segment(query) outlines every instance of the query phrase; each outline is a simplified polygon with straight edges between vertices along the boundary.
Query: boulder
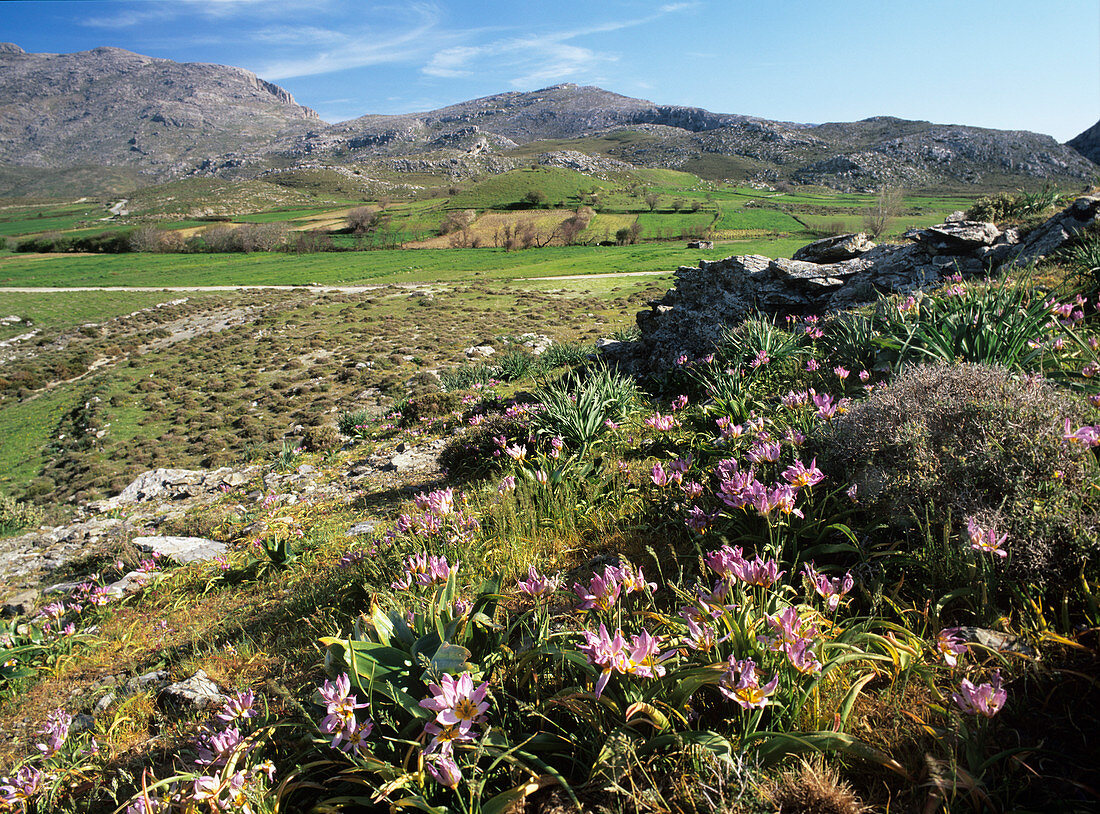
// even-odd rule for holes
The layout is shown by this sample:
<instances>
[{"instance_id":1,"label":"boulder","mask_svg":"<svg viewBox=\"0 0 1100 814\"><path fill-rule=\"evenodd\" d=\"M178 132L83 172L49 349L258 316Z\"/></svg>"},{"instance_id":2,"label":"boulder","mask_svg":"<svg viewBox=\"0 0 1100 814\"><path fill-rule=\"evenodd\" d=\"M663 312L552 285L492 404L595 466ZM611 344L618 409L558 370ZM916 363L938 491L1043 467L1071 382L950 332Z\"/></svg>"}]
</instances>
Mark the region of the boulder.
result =
<instances>
[{"instance_id":1,"label":"boulder","mask_svg":"<svg viewBox=\"0 0 1100 814\"><path fill-rule=\"evenodd\" d=\"M133 545L148 553L156 553L182 564L208 560L226 554L227 548L224 543L204 538L172 536L141 536L133 538Z\"/></svg>"},{"instance_id":2,"label":"boulder","mask_svg":"<svg viewBox=\"0 0 1100 814\"><path fill-rule=\"evenodd\" d=\"M793 256L793 260L822 264L833 263L858 257L876 246L865 233L847 233L815 241L796 251Z\"/></svg>"},{"instance_id":3,"label":"boulder","mask_svg":"<svg viewBox=\"0 0 1100 814\"><path fill-rule=\"evenodd\" d=\"M192 677L184 681L171 684L163 689L159 695L159 700L177 706L201 710L211 707L221 707L227 700L226 696L222 694L220 687L202 670L198 670Z\"/></svg>"},{"instance_id":4,"label":"boulder","mask_svg":"<svg viewBox=\"0 0 1100 814\"><path fill-rule=\"evenodd\" d=\"M1095 223L1100 215L1100 196L1084 196L1075 200L1069 207L1053 216L1020 238L1018 244L1009 254L1009 258L1012 263L1019 266L1030 264L1057 251L1069 240Z\"/></svg>"},{"instance_id":5,"label":"boulder","mask_svg":"<svg viewBox=\"0 0 1100 814\"><path fill-rule=\"evenodd\" d=\"M1000 236L1001 232L994 224L965 220L945 223L918 231L914 239L923 246L930 255L960 255L969 253L981 247L991 246L996 239Z\"/></svg>"},{"instance_id":6,"label":"boulder","mask_svg":"<svg viewBox=\"0 0 1100 814\"><path fill-rule=\"evenodd\" d=\"M465 354L468 359L485 359L495 354L495 349L490 345L485 344L470 347L465 349Z\"/></svg>"}]
</instances>

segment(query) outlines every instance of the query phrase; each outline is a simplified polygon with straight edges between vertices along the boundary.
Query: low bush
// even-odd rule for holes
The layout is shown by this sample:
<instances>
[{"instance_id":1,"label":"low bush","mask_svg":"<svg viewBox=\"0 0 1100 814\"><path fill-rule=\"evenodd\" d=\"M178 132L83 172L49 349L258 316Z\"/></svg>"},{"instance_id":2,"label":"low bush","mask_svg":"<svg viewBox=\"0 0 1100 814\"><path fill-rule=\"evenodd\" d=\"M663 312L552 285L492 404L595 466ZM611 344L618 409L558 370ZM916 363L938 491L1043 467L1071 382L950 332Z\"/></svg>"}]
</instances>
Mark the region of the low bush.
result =
<instances>
[{"instance_id":1,"label":"low bush","mask_svg":"<svg viewBox=\"0 0 1100 814\"><path fill-rule=\"evenodd\" d=\"M340 446L341 442L338 430L330 425L325 424L309 427L304 433L303 446L306 452L323 452Z\"/></svg>"},{"instance_id":2,"label":"low bush","mask_svg":"<svg viewBox=\"0 0 1100 814\"><path fill-rule=\"evenodd\" d=\"M876 520L914 540L926 516L942 521L950 517L961 526L965 518L980 518L983 526L1007 534L1008 570L1023 582L1063 589L1075 583L1083 564L1100 550L1100 513L1092 495L1096 461L1085 445L1065 441L1066 422L1075 429L1085 423L1084 402L1036 377L1014 375L1004 369L982 365L938 363L907 368L893 383L877 388L872 395L826 426L818 438L822 468L842 482L853 483L859 504Z\"/></svg>"},{"instance_id":3,"label":"low bush","mask_svg":"<svg viewBox=\"0 0 1100 814\"><path fill-rule=\"evenodd\" d=\"M26 528L38 525L44 517L44 511L36 505L16 500L9 495L0 495L0 534L6 534Z\"/></svg>"}]
</instances>

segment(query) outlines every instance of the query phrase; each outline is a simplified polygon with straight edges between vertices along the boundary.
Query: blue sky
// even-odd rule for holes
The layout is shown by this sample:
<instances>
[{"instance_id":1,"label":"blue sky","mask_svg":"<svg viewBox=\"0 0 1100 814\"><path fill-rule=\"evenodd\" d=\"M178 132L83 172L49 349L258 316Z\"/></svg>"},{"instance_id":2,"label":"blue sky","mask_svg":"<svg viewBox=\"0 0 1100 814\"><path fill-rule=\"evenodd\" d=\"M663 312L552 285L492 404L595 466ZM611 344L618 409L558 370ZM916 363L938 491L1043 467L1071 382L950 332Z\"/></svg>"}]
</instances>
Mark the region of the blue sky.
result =
<instances>
[{"instance_id":1,"label":"blue sky","mask_svg":"<svg viewBox=\"0 0 1100 814\"><path fill-rule=\"evenodd\" d=\"M64 53L111 45L171 60L212 62L245 67L284 87L330 122L366 114L418 111L508 90L531 90L560 82L588 84L655 101L799 122L847 121L878 115L1043 132L1064 142L1100 119L1100 4L1095 0L668 0L449 0L396 2L356 0L94 0L82 2L0 2L0 39L14 42L28 51Z\"/></svg>"}]
</instances>

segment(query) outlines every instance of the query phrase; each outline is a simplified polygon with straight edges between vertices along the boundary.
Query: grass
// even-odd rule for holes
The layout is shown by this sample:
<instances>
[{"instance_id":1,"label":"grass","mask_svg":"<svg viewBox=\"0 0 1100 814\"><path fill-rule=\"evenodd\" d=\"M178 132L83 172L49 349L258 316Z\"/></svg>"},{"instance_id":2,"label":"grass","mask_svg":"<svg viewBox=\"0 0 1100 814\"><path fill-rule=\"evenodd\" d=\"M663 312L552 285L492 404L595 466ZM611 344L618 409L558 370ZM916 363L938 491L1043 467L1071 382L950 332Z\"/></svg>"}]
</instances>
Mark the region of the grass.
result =
<instances>
[{"instance_id":1,"label":"grass","mask_svg":"<svg viewBox=\"0 0 1100 814\"><path fill-rule=\"evenodd\" d=\"M299 256L289 254L168 255L144 254L89 256L43 255L38 256L0 255L0 287L142 286L147 287L233 285L383 284L449 282L476 278L495 279L583 274L605 274L671 270L680 265L694 265L701 259L717 260L732 254L756 253L787 257L807 241L800 238L746 240L723 243L713 250L689 250L677 244L660 243L618 247L552 247L507 253L502 249L457 249L383 250L366 253L324 253Z\"/></svg>"}]
</instances>

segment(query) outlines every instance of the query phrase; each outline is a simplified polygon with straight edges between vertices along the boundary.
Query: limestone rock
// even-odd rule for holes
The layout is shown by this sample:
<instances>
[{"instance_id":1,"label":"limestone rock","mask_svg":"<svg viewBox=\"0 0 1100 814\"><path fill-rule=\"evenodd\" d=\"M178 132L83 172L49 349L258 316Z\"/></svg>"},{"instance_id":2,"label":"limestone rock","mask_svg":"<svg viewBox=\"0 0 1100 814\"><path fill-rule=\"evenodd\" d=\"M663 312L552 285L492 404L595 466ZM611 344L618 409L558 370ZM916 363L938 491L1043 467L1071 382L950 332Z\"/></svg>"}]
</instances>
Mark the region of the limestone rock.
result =
<instances>
[{"instance_id":1,"label":"limestone rock","mask_svg":"<svg viewBox=\"0 0 1100 814\"><path fill-rule=\"evenodd\" d=\"M184 681L171 684L163 689L159 695L159 699L170 704L201 710L210 707L219 707L227 701L226 696L222 694L219 686L202 670L198 670L192 677Z\"/></svg>"},{"instance_id":2,"label":"limestone rock","mask_svg":"<svg viewBox=\"0 0 1100 814\"><path fill-rule=\"evenodd\" d=\"M865 233L847 233L815 241L803 247L795 252L792 259L798 261L804 261L821 264L830 263L851 259L861 255L876 246Z\"/></svg>"},{"instance_id":3,"label":"limestone rock","mask_svg":"<svg viewBox=\"0 0 1100 814\"><path fill-rule=\"evenodd\" d=\"M926 248L930 255L962 255L983 246L990 246L1002 234L994 224L966 220L962 221L948 222L919 231L914 238Z\"/></svg>"},{"instance_id":4,"label":"limestone rock","mask_svg":"<svg viewBox=\"0 0 1100 814\"><path fill-rule=\"evenodd\" d=\"M1019 240L1019 245L1010 254L1011 262L1018 266L1027 265L1051 254L1059 249L1073 236L1083 231L1091 224L1095 223L1100 215L1100 196L1084 196L1077 199L1069 206L1029 232Z\"/></svg>"},{"instance_id":5,"label":"limestone rock","mask_svg":"<svg viewBox=\"0 0 1100 814\"><path fill-rule=\"evenodd\" d=\"M495 353L495 349L490 345L477 345L465 349L465 354L468 359L482 359L490 357Z\"/></svg>"},{"instance_id":6,"label":"limestone rock","mask_svg":"<svg viewBox=\"0 0 1100 814\"><path fill-rule=\"evenodd\" d=\"M148 553L156 553L182 564L213 559L226 553L228 547L223 543L204 538L171 536L140 536L134 538L133 545Z\"/></svg>"},{"instance_id":7,"label":"limestone rock","mask_svg":"<svg viewBox=\"0 0 1100 814\"><path fill-rule=\"evenodd\" d=\"M347 537L355 537L373 534L379 525L374 521L362 521L350 527L347 532Z\"/></svg>"}]
</instances>

